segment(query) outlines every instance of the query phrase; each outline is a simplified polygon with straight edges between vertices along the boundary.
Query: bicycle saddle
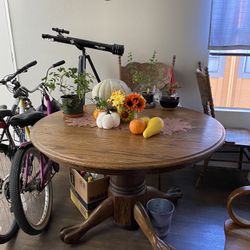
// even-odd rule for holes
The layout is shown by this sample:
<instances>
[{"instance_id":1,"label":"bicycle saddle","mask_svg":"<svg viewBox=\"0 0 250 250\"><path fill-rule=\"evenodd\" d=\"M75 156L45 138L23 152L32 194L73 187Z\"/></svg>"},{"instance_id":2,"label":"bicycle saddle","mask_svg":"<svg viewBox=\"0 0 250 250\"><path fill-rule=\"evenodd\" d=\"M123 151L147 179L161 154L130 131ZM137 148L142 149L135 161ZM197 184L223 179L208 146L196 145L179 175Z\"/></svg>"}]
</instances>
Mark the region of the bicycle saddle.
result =
<instances>
[{"instance_id":1,"label":"bicycle saddle","mask_svg":"<svg viewBox=\"0 0 250 250\"><path fill-rule=\"evenodd\" d=\"M2 119L7 116L12 116L12 111L10 110L4 109L0 109L0 119Z\"/></svg>"},{"instance_id":2,"label":"bicycle saddle","mask_svg":"<svg viewBox=\"0 0 250 250\"><path fill-rule=\"evenodd\" d=\"M30 112L21 114L20 114L12 116L9 123L13 126L18 126L22 127L29 126L33 126L38 120L42 119L45 115L44 116L43 112L35 111Z\"/></svg>"}]
</instances>

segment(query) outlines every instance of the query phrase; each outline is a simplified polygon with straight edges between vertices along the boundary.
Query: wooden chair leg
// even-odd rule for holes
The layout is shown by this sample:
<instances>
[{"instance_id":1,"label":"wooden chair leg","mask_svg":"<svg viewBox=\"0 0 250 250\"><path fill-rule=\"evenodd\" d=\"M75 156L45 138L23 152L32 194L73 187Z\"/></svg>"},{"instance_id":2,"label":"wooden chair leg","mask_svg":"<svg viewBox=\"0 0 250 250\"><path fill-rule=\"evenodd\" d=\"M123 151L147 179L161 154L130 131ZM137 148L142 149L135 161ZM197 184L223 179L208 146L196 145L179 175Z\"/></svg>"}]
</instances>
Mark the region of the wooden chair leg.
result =
<instances>
[{"instance_id":1,"label":"wooden chair leg","mask_svg":"<svg viewBox=\"0 0 250 250\"><path fill-rule=\"evenodd\" d=\"M162 174L158 173L158 190L161 190L161 175Z\"/></svg>"},{"instance_id":2,"label":"wooden chair leg","mask_svg":"<svg viewBox=\"0 0 250 250\"><path fill-rule=\"evenodd\" d=\"M204 163L202 167L201 168L200 173L195 185L196 188L199 188L204 177L206 171L208 167L208 163L210 158L208 158L204 160Z\"/></svg>"},{"instance_id":3,"label":"wooden chair leg","mask_svg":"<svg viewBox=\"0 0 250 250\"><path fill-rule=\"evenodd\" d=\"M240 147L239 158L238 165L238 169L241 170L242 170L242 164L244 152L244 147Z\"/></svg>"}]
</instances>

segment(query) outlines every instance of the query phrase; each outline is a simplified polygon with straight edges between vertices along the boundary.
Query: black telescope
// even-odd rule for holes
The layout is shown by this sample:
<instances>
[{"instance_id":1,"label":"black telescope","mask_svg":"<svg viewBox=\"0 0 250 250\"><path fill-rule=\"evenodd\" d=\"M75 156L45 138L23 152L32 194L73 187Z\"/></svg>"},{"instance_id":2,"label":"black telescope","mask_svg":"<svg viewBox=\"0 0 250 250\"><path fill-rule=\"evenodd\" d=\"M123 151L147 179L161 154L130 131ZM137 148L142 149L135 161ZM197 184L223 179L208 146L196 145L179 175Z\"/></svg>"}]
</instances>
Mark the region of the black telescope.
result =
<instances>
[{"instance_id":1,"label":"black telescope","mask_svg":"<svg viewBox=\"0 0 250 250\"><path fill-rule=\"evenodd\" d=\"M96 78L99 83L100 79L92 61L89 55L86 54L86 52L85 48L89 48L94 49L111 52L112 54L122 56L124 52L124 47L123 45L113 44L113 45L96 42L77 38L64 36L63 33L65 34L69 34L69 31L62 29L56 28L52 28L52 30L57 32L58 34L55 36L47 34L42 34L42 38L45 39L49 39L53 41L72 45L76 46L78 49L82 51L82 55L79 56L78 71L79 75L85 72L86 68L86 61L87 59L89 63Z\"/></svg>"},{"instance_id":2,"label":"black telescope","mask_svg":"<svg viewBox=\"0 0 250 250\"><path fill-rule=\"evenodd\" d=\"M86 47L87 48L95 49L105 51L111 52L112 54L122 56L124 52L124 46L122 45L115 44L111 45L97 42L86 40L80 39L78 38L63 36L60 32L59 35L55 36L47 34L42 34L42 38L45 39L50 39L53 41L69 44L74 45L78 48L81 49Z\"/></svg>"}]
</instances>

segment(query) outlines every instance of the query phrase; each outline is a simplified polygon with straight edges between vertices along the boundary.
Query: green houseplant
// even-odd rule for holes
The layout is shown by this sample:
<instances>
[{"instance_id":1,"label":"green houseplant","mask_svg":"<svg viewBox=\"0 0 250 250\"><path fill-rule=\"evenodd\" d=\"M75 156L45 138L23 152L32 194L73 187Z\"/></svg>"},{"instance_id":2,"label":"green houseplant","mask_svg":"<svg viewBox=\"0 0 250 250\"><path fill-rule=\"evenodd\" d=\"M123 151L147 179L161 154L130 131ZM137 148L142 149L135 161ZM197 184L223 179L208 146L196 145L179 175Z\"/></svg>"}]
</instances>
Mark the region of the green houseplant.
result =
<instances>
[{"instance_id":1,"label":"green houseplant","mask_svg":"<svg viewBox=\"0 0 250 250\"><path fill-rule=\"evenodd\" d=\"M62 109L65 116L74 117L78 117L83 116L83 107L85 103L85 94L90 91L90 86L93 82L94 78L91 74L86 72L81 74L78 73L77 68L68 68L60 67L56 71L49 73L48 79L42 79L46 81L46 86L52 91L58 88L62 94L61 98L62 102Z\"/></svg>"},{"instance_id":2,"label":"green houseplant","mask_svg":"<svg viewBox=\"0 0 250 250\"><path fill-rule=\"evenodd\" d=\"M131 76L132 86L134 86L133 91L135 91L141 93L145 99L147 103L146 108L154 107L155 106L154 97L155 91L160 88L160 85L163 85L162 82L165 82L166 69L167 69L166 65L163 63L158 62L157 57L157 52L154 50L152 55L146 63L141 63L133 62L133 56L131 52L129 52L128 57L128 62L127 66L129 70Z\"/></svg>"},{"instance_id":3,"label":"green houseplant","mask_svg":"<svg viewBox=\"0 0 250 250\"><path fill-rule=\"evenodd\" d=\"M137 84L139 86L137 87L140 91L141 92L146 92L148 93L153 91L153 85L158 74L156 65L158 60L157 59L156 54L157 56L157 52L154 50L152 57L150 58L148 62L144 64L144 66L135 67L131 69L132 82ZM133 61L133 57L132 52L129 52L128 55L128 63L132 63Z\"/></svg>"}]
</instances>

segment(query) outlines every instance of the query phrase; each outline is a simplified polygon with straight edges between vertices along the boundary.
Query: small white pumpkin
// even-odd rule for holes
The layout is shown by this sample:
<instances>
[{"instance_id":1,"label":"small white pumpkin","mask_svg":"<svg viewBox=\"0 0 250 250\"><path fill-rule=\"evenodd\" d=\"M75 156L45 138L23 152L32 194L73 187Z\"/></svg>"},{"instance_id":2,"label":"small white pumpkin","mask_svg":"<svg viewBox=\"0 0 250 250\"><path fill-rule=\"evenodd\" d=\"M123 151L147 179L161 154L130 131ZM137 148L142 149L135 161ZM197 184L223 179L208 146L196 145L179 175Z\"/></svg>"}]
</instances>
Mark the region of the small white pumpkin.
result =
<instances>
[{"instance_id":1,"label":"small white pumpkin","mask_svg":"<svg viewBox=\"0 0 250 250\"><path fill-rule=\"evenodd\" d=\"M107 114L107 112L100 112L97 117L96 122L97 127L99 128L103 128L102 125L102 120L103 116Z\"/></svg>"},{"instance_id":2,"label":"small white pumpkin","mask_svg":"<svg viewBox=\"0 0 250 250\"><path fill-rule=\"evenodd\" d=\"M106 79L95 85L92 91L92 98L94 99L96 96L104 100L107 100L111 95L113 91L121 90L121 91L125 93L125 95L129 94L131 92L130 88L126 85L126 83L118 79Z\"/></svg>"},{"instance_id":3,"label":"small white pumpkin","mask_svg":"<svg viewBox=\"0 0 250 250\"><path fill-rule=\"evenodd\" d=\"M116 112L100 112L96 120L96 123L99 128L110 129L114 127L118 127L120 124L120 117L118 113Z\"/></svg>"},{"instance_id":4,"label":"small white pumpkin","mask_svg":"<svg viewBox=\"0 0 250 250\"><path fill-rule=\"evenodd\" d=\"M120 117L118 113L116 112L111 112L111 115L113 119L113 127L115 128L119 126L120 124Z\"/></svg>"},{"instance_id":5,"label":"small white pumpkin","mask_svg":"<svg viewBox=\"0 0 250 250\"><path fill-rule=\"evenodd\" d=\"M103 128L105 129L109 129L113 128L113 119L111 115L112 114L107 114L103 116L101 122Z\"/></svg>"}]
</instances>

